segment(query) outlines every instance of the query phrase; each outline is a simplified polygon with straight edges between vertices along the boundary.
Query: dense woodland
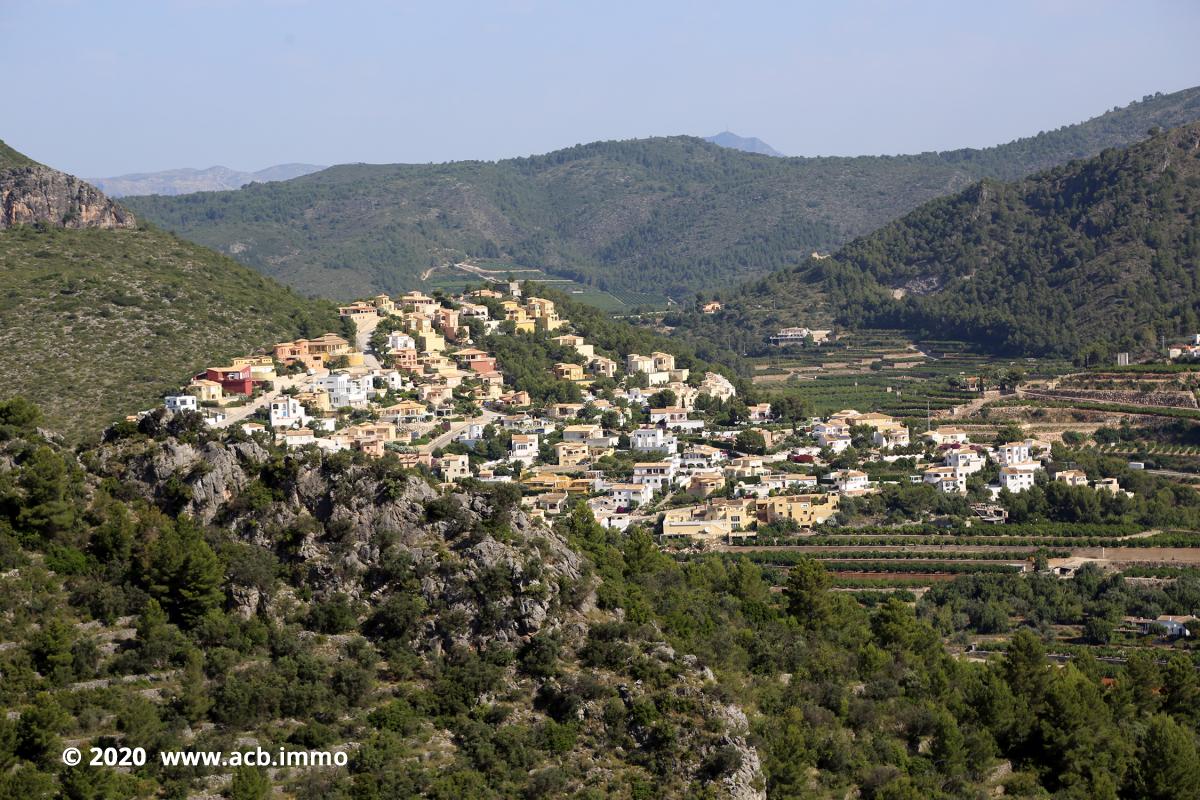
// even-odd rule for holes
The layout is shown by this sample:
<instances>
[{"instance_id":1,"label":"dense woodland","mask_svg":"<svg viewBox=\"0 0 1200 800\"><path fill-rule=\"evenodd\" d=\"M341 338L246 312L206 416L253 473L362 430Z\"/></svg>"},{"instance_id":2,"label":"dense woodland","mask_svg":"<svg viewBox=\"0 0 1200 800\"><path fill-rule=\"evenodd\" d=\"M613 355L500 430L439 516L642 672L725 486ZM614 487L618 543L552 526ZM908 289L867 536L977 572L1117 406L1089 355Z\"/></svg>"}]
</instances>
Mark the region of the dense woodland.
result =
<instances>
[{"instance_id":1,"label":"dense woodland","mask_svg":"<svg viewBox=\"0 0 1200 800\"><path fill-rule=\"evenodd\" d=\"M760 281L728 299L728 308L713 318L681 314L672 319L699 338L719 337L719 326L730 326L756 340L755 352L764 350L764 339L780 324L818 324L831 321L847 328L882 327L903 328L918 336L959 339L1004 354L1109 357L1118 350L1147 351L1155 349L1162 338L1194 332L1200 325L1200 127L1192 125L1160 133L1126 150L1114 150L1010 184L986 180L953 197L935 200L877 232L847 245L832 259L816 261Z\"/></svg>"},{"instance_id":2,"label":"dense woodland","mask_svg":"<svg viewBox=\"0 0 1200 800\"><path fill-rule=\"evenodd\" d=\"M537 268L615 292L634 291L683 298L804 262L812 251L828 251L931 200L961 190L980 178L1011 179L1142 139L1148 127L1174 127L1200 118L1200 89L1146 98L1083 123L988 149L856 158L774 158L722 148L693 137L674 137L580 145L540 156L492 162L462 162L438 165L343 165L290 181L250 186L237 191L125 199L136 213L195 241L216 248L304 292L348 297L408 289L426 268L465 258L491 260Z\"/></svg>"},{"instance_id":3,"label":"dense woodland","mask_svg":"<svg viewBox=\"0 0 1200 800\"><path fill-rule=\"evenodd\" d=\"M919 606L834 592L820 563L798 558L779 594L763 569L742 558L700 557L681 562L660 551L646 531L604 531L580 505L550 533L520 520L508 490L479 488L440 497L417 473L347 455L286 454L239 436L223 443L188 416L155 416L111 430L106 444L76 456L39 436L36 408L20 401L0 404L0 581L0 639L17 645L0 649L0 703L18 713L0 718L0 796L116 798L159 794L175 797L209 784L202 770L63 768L58 755L65 741L228 749L245 736L269 748L323 748L359 740L346 768L293 773L283 781L299 798L723 797L740 774L774 798L844 797L850 791L872 800L987 797L1001 784L1007 797L1190 798L1200 793L1196 664L1186 652L1104 666L1085 653L1053 667L1039 634L1047 624L1093 620L1088 633L1101 638L1121 613L1177 613L1194 605L1199 589L1191 578L1164 590L1137 589L1087 571L1072 581L1004 575L965 576L928 594ZM950 657L942 636L1019 626L1004 655L987 665ZM238 799L265 797L264 775L242 769L219 791ZM184 460L167 479L146 477L148 465L189 452L205 453L210 466ZM208 500L213 482L241 475L229 501ZM474 560L498 547L517 560L504 568ZM416 515L402 532L377 526L392 513ZM522 615L529 603L547 604L543 624ZM373 553L360 565L341 559L351 552ZM378 549L358 550L361 535Z\"/></svg>"}]
</instances>

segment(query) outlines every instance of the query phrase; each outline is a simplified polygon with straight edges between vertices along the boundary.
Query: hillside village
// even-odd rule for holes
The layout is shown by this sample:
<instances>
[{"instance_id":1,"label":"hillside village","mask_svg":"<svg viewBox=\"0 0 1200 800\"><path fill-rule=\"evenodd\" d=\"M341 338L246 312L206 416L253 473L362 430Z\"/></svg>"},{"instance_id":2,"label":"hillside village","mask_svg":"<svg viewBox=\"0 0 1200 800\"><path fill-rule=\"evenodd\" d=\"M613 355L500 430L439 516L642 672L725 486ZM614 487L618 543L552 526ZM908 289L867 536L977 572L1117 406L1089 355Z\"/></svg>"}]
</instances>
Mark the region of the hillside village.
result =
<instances>
[{"instance_id":1,"label":"hillside village","mask_svg":"<svg viewBox=\"0 0 1200 800\"><path fill-rule=\"evenodd\" d=\"M471 479L519 484L527 511L536 517L555 518L581 497L602 526L623 530L638 522L655 526L663 542L697 546L727 545L766 533L806 533L846 512L845 500L871 496L888 483L927 484L947 495L973 498L963 515L982 522L1004 522L1007 512L994 502L1002 493L1020 494L1048 476L1050 444L1030 438L996 444L972 443L965 432L946 426L918 431L888 414L848 409L824 418L784 417L766 403L746 404L729 378L710 370L698 375L677 366L672 353L600 352L560 314L554 301L532 294L529 286L508 282L435 298L415 290L396 299L383 294L339 308L345 331L275 344L272 349L206 369L163 403L168 411L198 413L214 428L238 427L247 435L268 437L290 449L313 447L329 452L356 451L373 458L392 453L404 466L428 470L445 484ZM546 339L563 357L548 367L546 379L578 388L578 402L538 401L484 344L496 336ZM1081 470L1058 468L1052 477L1073 487L1090 483ZM1122 493L1115 478L1091 483L1098 492Z\"/></svg>"}]
</instances>

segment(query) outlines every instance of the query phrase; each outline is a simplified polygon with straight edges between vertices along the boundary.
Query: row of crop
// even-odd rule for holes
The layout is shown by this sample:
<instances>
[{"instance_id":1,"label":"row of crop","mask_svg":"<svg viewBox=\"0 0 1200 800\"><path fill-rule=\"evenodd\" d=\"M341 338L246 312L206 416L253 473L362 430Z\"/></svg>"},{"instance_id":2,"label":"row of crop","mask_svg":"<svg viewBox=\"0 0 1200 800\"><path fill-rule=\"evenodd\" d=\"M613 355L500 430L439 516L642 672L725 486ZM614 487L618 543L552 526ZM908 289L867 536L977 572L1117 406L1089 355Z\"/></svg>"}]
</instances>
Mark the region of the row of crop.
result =
<instances>
[{"instance_id":1,"label":"row of crop","mask_svg":"<svg viewBox=\"0 0 1200 800\"><path fill-rule=\"evenodd\" d=\"M1142 548L1153 547L1200 548L1200 534L1193 532L1165 532L1145 537L1134 538L1068 536L911 536L832 536L784 537L750 540L739 543L744 546L837 546L850 547L893 546L974 546L1051 548L1116 547Z\"/></svg>"},{"instance_id":2,"label":"row of crop","mask_svg":"<svg viewBox=\"0 0 1200 800\"><path fill-rule=\"evenodd\" d=\"M904 550L841 549L821 551L749 551L758 563L795 563L795 557L809 557L819 560L873 560L950 561L1026 561L1035 553L1027 550L1012 551L1006 550L916 551ZM1046 552L1047 557L1064 558L1070 556L1070 551L1054 549Z\"/></svg>"},{"instance_id":3,"label":"row of crop","mask_svg":"<svg viewBox=\"0 0 1200 800\"><path fill-rule=\"evenodd\" d=\"M804 553L793 551L752 551L735 555L758 564L781 567L793 565L810 559L823 561L827 569L845 571L934 572L1009 571L1018 567L1007 564L985 563L992 561L1024 561L1029 554L1007 554L1007 559L994 559L972 554L955 555L939 553L930 558L918 561L912 554L899 553L895 554L877 551L858 560L848 560L845 553Z\"/></svg>"},{"instance_id":4,"label":"row of crop","mask_svg":"<svg viewBox=\"0 0 1200 800\"><path fill-rule=\"evenodd\" d=\"M822 562L827 570L846 572L883 572L937 574L966 574L982 572L997 573L1018 572L1022 571L1022 567L1016 564L998 563L947 561L927 561L923 562L907 561L838 561L831 560Z\"/></svg>"},{"instance_id":5,"label":"row of crop","mask_svg":"<svg viewBox=\"0 0 1200 800\"><path fill-rule=\"evenodd\" d=\"M1140 565L1130 565L1122 567L1121 574L1126 577L1170 578L1187 577L1195 577L1200 578L1200 567L1153 566L1155 567Z\"/></svg>"},{"instance_id":6,"label":"row of crop","mask_svg":"<svg viewBox=\"0 0 1200 800\"><path fill-rule=\"evenodd\" d=\"M897 589L915 589L927 587L932 583L927 577L916 575L906 575L901 573L886 576L867 576L863 577L847 575L831 575L831 586L836 588Z\"/></svg>"},{"instance_id":7,"label":"row of crop","mask_svg":"<svg viewBox=\"0 0 1200 800\"><path fill-rule=\"evenodd\" d=\"M1099 537L1118 537L1132 535L1143 531L1145 527L1132 523L1045 523L1032 523L990 525L984 524L962 527L945 528L933 525L878 526L850 527L823 526L818 529L818 535L825 536L849 535L854 536L880 536L914 535L946 537L968 536L977 537L1009 536ZM796 543L802 543L802 539L813 537L798 537Z\"/></svg>"},{"instance_id":8,"label":"row of crop","mask_svg":"<svg viewBox=\"0 0 1200 800\"><path fill-rule=\"evenodd\" d=\"M1022 398L999 400L989 403L988 407L1009 407L1030 406L1048 408L1060 408L1103 411L1130 414L1188 419L1200 419L1200 409L1177 408L1135 405L1116 403L1106 403L1091 401L1066 401L1028 396Z\"/></svg>"}]
</instances>

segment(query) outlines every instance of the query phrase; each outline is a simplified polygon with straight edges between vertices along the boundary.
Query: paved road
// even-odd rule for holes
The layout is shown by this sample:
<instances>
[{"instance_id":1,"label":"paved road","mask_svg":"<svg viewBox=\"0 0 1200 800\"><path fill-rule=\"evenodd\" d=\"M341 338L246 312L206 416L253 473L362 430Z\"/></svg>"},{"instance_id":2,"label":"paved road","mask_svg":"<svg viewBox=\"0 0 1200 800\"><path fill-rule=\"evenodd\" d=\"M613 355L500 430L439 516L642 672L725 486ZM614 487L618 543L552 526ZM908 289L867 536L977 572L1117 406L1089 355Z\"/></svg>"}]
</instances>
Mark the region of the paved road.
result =
<instances>
[{"instance_id":1,"label":"paved road","mask_svg":"<svg viewBox=\"0 0 1200 800\"><path fill-rule=\"evenodd\" d=\"M452 423L449 430L433 439L428 443L417 447L418 452L431 452L436 449L444 447L451 443L457 435L472 423L478 423L487 424L501 415L487 409L483 409L481 416L470 419Z\"/></svg>"},{"instance_id":2,"label":"paved road","mask_svg":"<svg viewBox=\"0 0 1200 800\"><path fill-rule=\"evenodd\" d=\"M371 336L379 325L380 318L376 316L368 321L356 321L356 339L355 343L356 349L364 354L365 365L370 368L379 368L381 364L373 352L368 351L369 341Z\"/></svg>"},{"instance_id":3,"label":"paved road","mask_svg":"<svg viewBox=\"0 0 1200 800\"><path fill-rule=\"evenodd\" d=\"M306 374L283 376L277 376L272 379L273 387L272 391L264 393L245 405L222 409L226 415L225 419L215 427L228 427L245 421L261 408L269 408L270 403L279 398L285 388L297 387L325 374L327 370L320 370L313 377Z\"/></svg>"}]
</instances>

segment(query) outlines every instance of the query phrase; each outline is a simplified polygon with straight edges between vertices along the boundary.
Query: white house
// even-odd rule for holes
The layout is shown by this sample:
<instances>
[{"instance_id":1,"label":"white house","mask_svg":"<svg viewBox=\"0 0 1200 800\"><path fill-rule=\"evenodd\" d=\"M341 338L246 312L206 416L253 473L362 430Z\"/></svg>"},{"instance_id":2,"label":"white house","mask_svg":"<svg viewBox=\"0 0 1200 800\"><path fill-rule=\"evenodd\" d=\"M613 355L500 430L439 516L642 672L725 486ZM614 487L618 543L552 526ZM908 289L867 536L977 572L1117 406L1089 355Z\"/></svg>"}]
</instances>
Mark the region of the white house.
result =
<instances>
[{"instance_id":1,"label":"white house","mask_svg":"<svg viewBox=\"0 0 1200 800\"><path fill-rule=\"evenodd\" d=\"M1035 477L1038 467L1031 464L1017 464L1000 467L999 475L1001 489L1007 489L1011 492L1018 493L1033 487L1035 483Z\"/></svg>"},{"instance_id":2,"label":"white house","mask_svg":"<svg viewBox=\"0 0 1200 800\"><path fill-rule=\"evenodd\" d=\"M223 411L209 408L202 411L206 424L214 427L222 425L225 421L228 415Z\"/></svg>"},{"instance_id":3,"label":"white house","mask_svg":"<svg viewBox=\"0 0 1200 800\"><path fill-rule=\"evenodd\" d=\"M708 445L698 444L692 444L687 447L682 454L680 460L680 466L693 469L703 469L724 462L727 457L725 451Z\"/></svg>"},{"instance_id":4,"label":"white house","mask_svg":"<svg viewBox=\"0 0 1200 800\"><path fill-rule=\"evenodd\" d=\"M661 424L671 429L682 430L701 430L705 427L703 420L690 420L686 409L679 407L668 407L657 409L650 409L650 423L657 425Z\"/></svg>"},{"instance_id":5,"label":"white house","mask_svg":"<svg viewBox=\"0 0 1200 800\"><path fill-rule=\"evenodd\" d=\"M387 347L391 350L415 350L417 347L415 339L411 336L405 333L398 331L392 331L389 335L387 341Z\"/></svg>"},{"instance_id":6,"label":"white house","mask_svg":"<svg viewBox=\"0 0 1200 800\"><path fill-rule=\"evenodd\" d=\"M947 452L942 462L945 466L953 468L964 475L973 474L982 470L985 465L985 460L979 453L970 449L960 449Z\"/></svg>"},{"instance_id":7,"label":"white house","mask_svg":"<svg viewBox=\"0 0 1200 800\"><path fill-rule=\"evenodd\" d=\"M634 465L633 483L647 485L657 491L673 485L677 471L676 465L672 460L662 462L639 462Z\"/></svg>"},{"instance_id":8,"label":"white house","mask_svg":"<svg viewBox=\"0 0 1200 800\"><path fill-rule=\"evenodd\" d=\"M383 380L386 387L393 391L402 391L410 386L407 375L403 371L392 369L386 369L379 372L379 377Z\"/></svg>"},{"instance_id":9,"label":"white house","mask_svg":"<svg viewBox=\"0 0 1200 800\"><path fill-rule=\"evenodd\" d=\"M969 441L969 437L966 432L956 428L948 427L942 427L933 429L925 434L925 438L936 445L949 444L965 444Z\"/></svg>"},{"instance_id":10,"label":"white house","mask_svg":"<svg viewBox=\"0 0 1200 800\"><path fill-rule=\"evenodd\" d=\"M644 452L663 452L669 454L674 454L678 448L677 438L658 427L640 427L632 432L630 436L632 450Z\"/></svg>"},{"instance_id":11,"label":"white house","mask_svg":"<svg viewBox=\"0 0 1200 800\"><path fill-rule=\"evenodd\" d=\"M601 425L591 424L579 424L564 426L562 433L563 441L574 442L585 442L591 439L600 437L603 432Z\"/></svg>"},{"instance_id":12,"label":"white house","mask_svg":"<svg viewBox=\"0 0 1200 800\"><path fill-rule=\"evenodd\" d=\"M483 438L483 433L485 426L483 423L469 423L455 439L457 441L472 446Z\"/></svg>"},{"instance_id":13,"label":"white house","mask_svg":"<svg viewBox=\"0 0 1200 800\"><path fill-rule=\"evenodd\" d=\"M816 437L819 444L823 447L827 447L835 453L841 453L850 447L852 442L852 437L848 434L826 433L821 433Z\"/></svg>"},{"instance_id":14,"label":"white house","mask_svg":"<svg viewBox=\"0 0 1200 800\"><path fill-rule=\"evenodd\" d=\"M966 473L962 472L953 466L940 466L927 469L923 474L924 483L931 484L941 492L963 494L967 492Z\"/></svg>"},{"instance_id":15,"label":"white house","mask_svg":"<svg viewBox=\"0 0 1200 800\"><path fill-rule=\"evenodd\" d=\"M527 465L531 464L539 455L539 442L537 434L513 434L510 446L510 460L519 461Z\"/></svg>"},{"instance_id":16,"label":"white house","mask_svg":"<svg viewBox=\"0 0 1200 800\"><path fill-rule=\"evenodd\" d=\"M293 397L284 396L270 403L270 423L272 427L277 428L304 427L310 418L301 403Z\"/></svg>"},{"instance_id":17,"label":"white house","mask_svg":"<svg viewBox=\"0 0 1200 800\"><path fill-rule=\"evenodd\" d=\"M627 509L645 504L652 499L654 488L648 483L615 483L609 489L609 494L621 509Z\"/></svg>"},{"instance_id":18,"label":"white house","mask_svg":"<svg viewBox=\"0 0 1200 800\"><path fill-rule=\"evenodd\" d=\"M815 437L836 435L838 436L850 434L850 427L844 421L836 420L829 421L820 421L814 424L812 430Z\"/></svg>"},{"instance_id":19,"label":"white house","mask_svg":"<svg viewBox=\"0 0 1200 800\"><path fill-rule=\"evenodd\" d=\"M1010 442L997 448L997 459L1000 464L1005 465L1017 465L1030 463L1031 459L1029 445L1025 442Z\"/></svg>"},{"instance_id":20,"label":"white house","mask_svg":"<svg viewBox=\"0 0 1200 800\"><path fill-rule=\"evenodd\" d=\"M910 437L908 428L904 426L896 426L880 429L876 429L873 433L873 442L876 447L887 448L904 447L910 445Z\"/></svg>"},{"instance_id":21,"label":"white house","mask_svg":"<svg viewBox=\"0 0 1200 800\"><path fill-rule=\"evenodd\" d=\"M849 495L866 493L870 488L868 474L857 470L841 470L825 476L827 480L833 481L841 493Z\"/></svg>"},{"instance_id":22,"label":"white house","mask_svg":"<svg viewBox=\"0 0 1200 800\"><path fill-rule=\"evenodd\" d=\"M761 403L752 406L748 406L749 418L751 422L764 422L770 420L772 416L772 411L770 403Z\"/></svg>"},{"instance_id":23,"label":"white house","mask_svg":"<svg viewBox=\"0 0 1200 800\"><path fill-rule=\"evenodd\" d=\"M321 377L317 382L317 386L329 394L332 407L337 408L347 407L358 408L365 407L374 391L370 384L371 378L356 378L345 372L338 372Z\"/></svg>"},{"instance_id":24,"label":"white house","mask_svg":"<svg viewBox=\"0 0 1200 800\"><path fill-rule=\"evenodd\" d=\"M278 435L278 440L288 447L301 447L314 444L317 440L312 430L305 428L287 430Z\"/></svg>"},{"instance_id":25,"label":"white house","mask_svg":"<svg viewBox=\"0 0 1200 800\"><path fill-rule=\"evenodd\" d=\"M164 405L167 410L175 412L188 411L198 411L198 400L195 395L187 394L164 397Z\"/></svg>"}]
</instances>

